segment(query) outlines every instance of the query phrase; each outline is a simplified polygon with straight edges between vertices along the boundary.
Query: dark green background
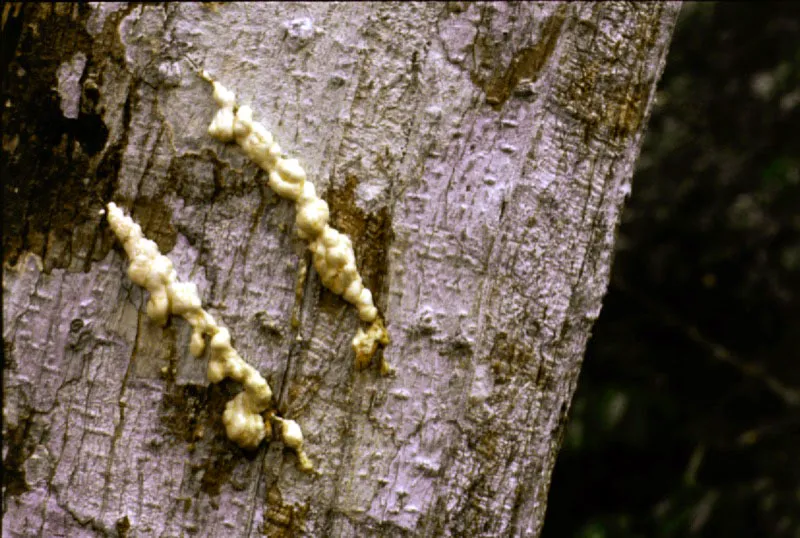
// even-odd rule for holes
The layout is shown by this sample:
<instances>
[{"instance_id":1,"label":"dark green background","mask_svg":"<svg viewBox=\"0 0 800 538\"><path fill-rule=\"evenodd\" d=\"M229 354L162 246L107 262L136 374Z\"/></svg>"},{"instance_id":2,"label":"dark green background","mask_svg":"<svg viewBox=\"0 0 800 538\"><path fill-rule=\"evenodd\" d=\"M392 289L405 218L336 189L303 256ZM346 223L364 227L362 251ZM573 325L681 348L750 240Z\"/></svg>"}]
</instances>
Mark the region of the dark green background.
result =
<instances>
[{"instance_id":1,"label":"dark green background","mask_svg":"<svg viewBox=\"0 0 800 538\"><path fill-rule=\"evenodd\" d=\"M553 478L543 537L672 537L685 536L800 537L800 115L800 3L729 2L685 4L677 26L620 230L609 292L589 344L564 443Z\"/></svg>"}]
</instances>

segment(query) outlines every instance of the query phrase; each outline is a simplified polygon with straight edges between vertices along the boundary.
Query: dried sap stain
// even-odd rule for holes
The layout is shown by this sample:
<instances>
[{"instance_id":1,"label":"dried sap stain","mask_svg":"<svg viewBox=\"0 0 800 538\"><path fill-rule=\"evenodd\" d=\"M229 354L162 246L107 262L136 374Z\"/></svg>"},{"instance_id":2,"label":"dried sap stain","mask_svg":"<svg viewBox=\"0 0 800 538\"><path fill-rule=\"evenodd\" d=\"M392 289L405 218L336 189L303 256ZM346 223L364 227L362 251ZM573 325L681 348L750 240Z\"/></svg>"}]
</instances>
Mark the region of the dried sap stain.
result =
<instances>
[{"instance_id":1,"label":"dried sap stain","mask_svg":"<svg viewBox=\"0 0 800 538\"><path fill-rule=\"evenodd\" d=\"M631 134L637 131L644 118L651 86L639 80L629 81L612 81L609 74L604 74L604 67L596 62L588 61L578 66L578 75L570 79L562 92L557 92L556 97L566 109L574 114L585 125L584 140L585 144L599 132L615 143L625 139ZM602 93L597 90L601 86L606 89ZM635 79L641 79L641 75L637 74Z\"/></svg>"},{"instance_id":2,"label":"dried sap stain","mask_svg":"<svg viewBox=\"0 0 800 538\"><path fill-rule=\"evenodd\" d=\"M221 418L226 402L233 397L232 383L222 382L223 386L215 385L208 387L191 385L179 386L171 384L166 388L159 413L161 424L167 435L162 436L186 444L193 449L196 443L204 442L201 461L195 462L192 466L193 471L203 472L199 482L199 490L210 496L218 496L223 485L229 482L241 455L246 455L227 438Z\"/></svg>"},{"instance_id":3,"label":"dried sap stain","mask_svg":"<svg viewBox=\"0 0 800 538\"><path fill-rule=\"evenodd\" d=\"M115 525L118 535L122 538L127 537L131 527L130 521L127 515L126 515L116 521Z\"/></svg>"},{"instance_id":4,"label":"dried sap stain","mask_svg":"<svg viewBox=\"0 0 800 538\"><path fill-rule=\"evenodd\" d=\"M359 181L355 175L347 174L344 187L331 189L327 197L330 210L330 222L332 227L349 236L353 244L357 267L366 287L372 292L376 304L383 287L388 267L388 249L394 237L391 225L391 219L388 208L384 207L374 213L367 214L356 206L355 191Z\"/></svg>"},{"instance_id":5,"label":"dried sap stain","mask_svg":"<svg viewBox=\"0 0 800 538\"><path fill-rule=\"evenodd\" d=\"M611 142L620 143L637 132L645 117L652 88L651 74L643 72L647 69L643 55L649 54L657 42L659 22L664 6L657 6L650 10L641 10L634 25L635 32L627 39L605 47L609 49L598 55L591 46L574 47L571 56L574 62L576 75L569 77L566 86L553 94L557 102L585 125L584 138L585 142L598 134ZM583 36L582 41L587 43L598 38L598 23L580 20L574 35ZM638 65L640 70L623 77L609 70L609 64Z\"/></svg>"},{"instance_id":6,"label":"dried sap stain","mask_svg":"<svg viewBox=\"0 0 800 538\"><path fill-rule=\"evenodd\" d=\"M494 378L496 384L505 384L510 382L519 374L520 370L530 370L535 367L539 362L532 348L524 343L510 339L506 333L502 332L496 336L489 356L494 359L491 365Z\"/></svg>"},{"instance_id":7,"label":"dried sap stain","mask_svg":"<svg viewBox=\"0 0 800 538\"><path fill-rule=\"evenodd\" d=\"M172 159L169 166L167 176L176 193L189 204L198 204L216 198L219 194L222 187L221 183L218 179L220 175L220 164L214 153L209 150L203 150L203 152L196 154L187 153Z\"/></svg>"},{"instance_id":8,"label":"dried sap stain","mask_svg":"<svg viewBox=\"0 0 800 538\"><path fill-rule=\"evenodd\" d=\"M470 74L472 82L483 90L486 96L486 101L494 110L500 110L522 80L533 82L537 80L540 72L551 55L561 33L561 28L566 17L566 6L561 4L554 15L545 20L542 25L541 40L516 52L507 66L494 64L501 55L500 48L504 46L505 38L495 39L491 35L479 33L473 45L477 64Z\"/></svg>"},{"instance_id":9,"label":"dried sap stain","mask_svg":"<svg viewBox=\"0 0 800 538\"><path fill-rule=\"evenodd\" d=\"M294 406L298 402L304 402L310 400L309 395L314 395L318 393L323 384L322 377L315 375L308 375L310 376L296 377L288 389L288 405Z\"/></svg>"},{"instance_id":10,"label":"dried sap stain","mask_svg":"<svg viewBox=\"0 0 800 538\"><path fill-rule=\"evenodd\" d=\"M162 426L169 437L179 442L188 443L194 441L194 433L199 425L203 425L207 429L213 426L209 411L209 406L219 407L224 406L225 402L222 395L218 393L212 395L210 389L202 386L187 385L179 386L169 382L164 393L159 414Z\"/></svg>"},{"instance_id":11,"label":"dried sap stain","mask_svg":"<svg viewBox=\"0 0 800 538\"><path fill-rule=\"evenodd\" d=\"M177 241L177 231L172 223L172 211L161 198L138 198L135 205L131 216L142 228L144 236L154 241L158 245L160 252L165 253L172 251Z\"/></svg>"},{"instance_id":12,"label":"dried sap stain","mask_svg":"<svg viewBox=\"0 0 800 538\"><path fill-rule=\"evenodd\" d=\"M309 508L308 504L302 505L294 505L284 503L280 490L275 484L267 491L265 518L261 528L261 533L266 536L274 538L283 538L297 536L301 536L305 534L305 521Z\"/></svg>"}]
</instances>

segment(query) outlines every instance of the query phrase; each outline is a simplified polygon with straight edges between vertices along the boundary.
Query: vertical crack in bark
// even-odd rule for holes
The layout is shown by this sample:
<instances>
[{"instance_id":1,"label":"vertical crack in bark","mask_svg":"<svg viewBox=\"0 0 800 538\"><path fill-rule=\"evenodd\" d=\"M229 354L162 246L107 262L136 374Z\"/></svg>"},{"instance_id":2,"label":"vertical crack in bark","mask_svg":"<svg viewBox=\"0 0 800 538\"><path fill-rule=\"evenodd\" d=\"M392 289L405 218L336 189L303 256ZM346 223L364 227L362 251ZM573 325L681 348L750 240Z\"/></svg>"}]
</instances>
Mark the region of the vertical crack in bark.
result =
<instances>
[{"instance_id":1,"label":"vertical crack in bark","mask_svg":"<svg viewBox=\"0 0 800 538\"><path fill-rule=\"evenodd\" d=\"M108 496L110 492L108 486L113 477L112 470L116 456L117 446L121 439L121 434L125 426L125 411L126 405L125 396L127 389L128 383L132 374L138 351L138 345L141 329L141 315L138 315L136 331L130 357L123 377L121 383L118 399L119 419L114 428L113 435L105 468L105 479L101 504L98 518L102 520L108 500Z\"/></svg>"},{"instance_id":2,"label":"vertical crack in bark","mask_svg":"<svg viewBox=\"0 0 800 538\"><path fill-rule=\"evenodd\" d=\"M289 403L289 385L294 373L296 362L307 348L302 339L302 329L303 313L307 310L305 306L314 286L312 279L308 278L312 268L311 254L305 248L297 264L303 268L298 270L297 281L295 285L295 302L291 310L290 329L289 334L291 341L287 355L286 364L281 377L281 384L276 403L278 412L285 415L288 411Z\"/></svg>"}]
</instances>

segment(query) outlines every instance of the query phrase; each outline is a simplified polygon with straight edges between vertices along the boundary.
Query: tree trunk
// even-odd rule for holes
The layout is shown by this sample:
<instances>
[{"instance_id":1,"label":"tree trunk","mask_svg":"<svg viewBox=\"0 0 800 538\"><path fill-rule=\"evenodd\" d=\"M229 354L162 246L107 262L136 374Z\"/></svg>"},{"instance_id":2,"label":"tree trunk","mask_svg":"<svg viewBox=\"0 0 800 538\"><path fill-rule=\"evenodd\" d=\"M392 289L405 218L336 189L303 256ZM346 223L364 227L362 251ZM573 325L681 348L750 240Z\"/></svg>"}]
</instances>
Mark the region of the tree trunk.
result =
<instances>
[{"instance_id":1,"label":"tree trunk","mask_svg":"<svg viewBox=\"0 0 800 538\"><path fill-rule=\"evenodd\" d=\"M585 346L607 285L616 228L679 7L662 3L450 3L61 4L8 4L3 7L4 349L3 535L7 536L537 536L542 526L548 487ZM145 316L146 293L127 278L128 260L99 211L110 200L126 208L173 261L181 279L197 282L206 308L229 329L239 352L269 380L280 415L299 421L317 475L298 472L295 454L275 439L251 453L227 440L220 419L226 401L239 390L233 383L208 384L203 361L188 354L189 326L177 317L164 329ZM294 207L266 187L266 175L235 146L222 145L205 132L216 110L209 85L194 73L200 65L252 107L289 155L298 158L331 210L331 224L353 238L358 266L387 323L392 343L382 351L397 375L382 378L376 368L355 371L350 341L360 323L353 307L321 286L304 243L293 234ZM294 285L303 265L310 269L299 294Z\"/></svg>"}]
</instances>

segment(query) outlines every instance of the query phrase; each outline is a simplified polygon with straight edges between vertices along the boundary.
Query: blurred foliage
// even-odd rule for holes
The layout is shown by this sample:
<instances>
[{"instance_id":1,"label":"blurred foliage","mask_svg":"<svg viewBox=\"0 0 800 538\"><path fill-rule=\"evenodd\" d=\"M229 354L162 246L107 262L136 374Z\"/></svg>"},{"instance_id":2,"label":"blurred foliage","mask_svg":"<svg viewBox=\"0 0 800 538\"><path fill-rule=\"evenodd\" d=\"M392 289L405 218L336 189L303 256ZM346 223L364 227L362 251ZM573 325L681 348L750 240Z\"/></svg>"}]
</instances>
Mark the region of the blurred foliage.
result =
<instances>
[{"instance_id":1,"label":"blurred foliage","mask_svg":"<svg viewBox=\"0 0 800 538\"><path fill-rule=\"evenodd\" d=\"M563 448L554 473L543 537L672 537L687 536L800 537L800 123L800 2L778 3L685 3L674 37L621 227L610 288L587 352Z\"/></svg>"}]
</instances>

